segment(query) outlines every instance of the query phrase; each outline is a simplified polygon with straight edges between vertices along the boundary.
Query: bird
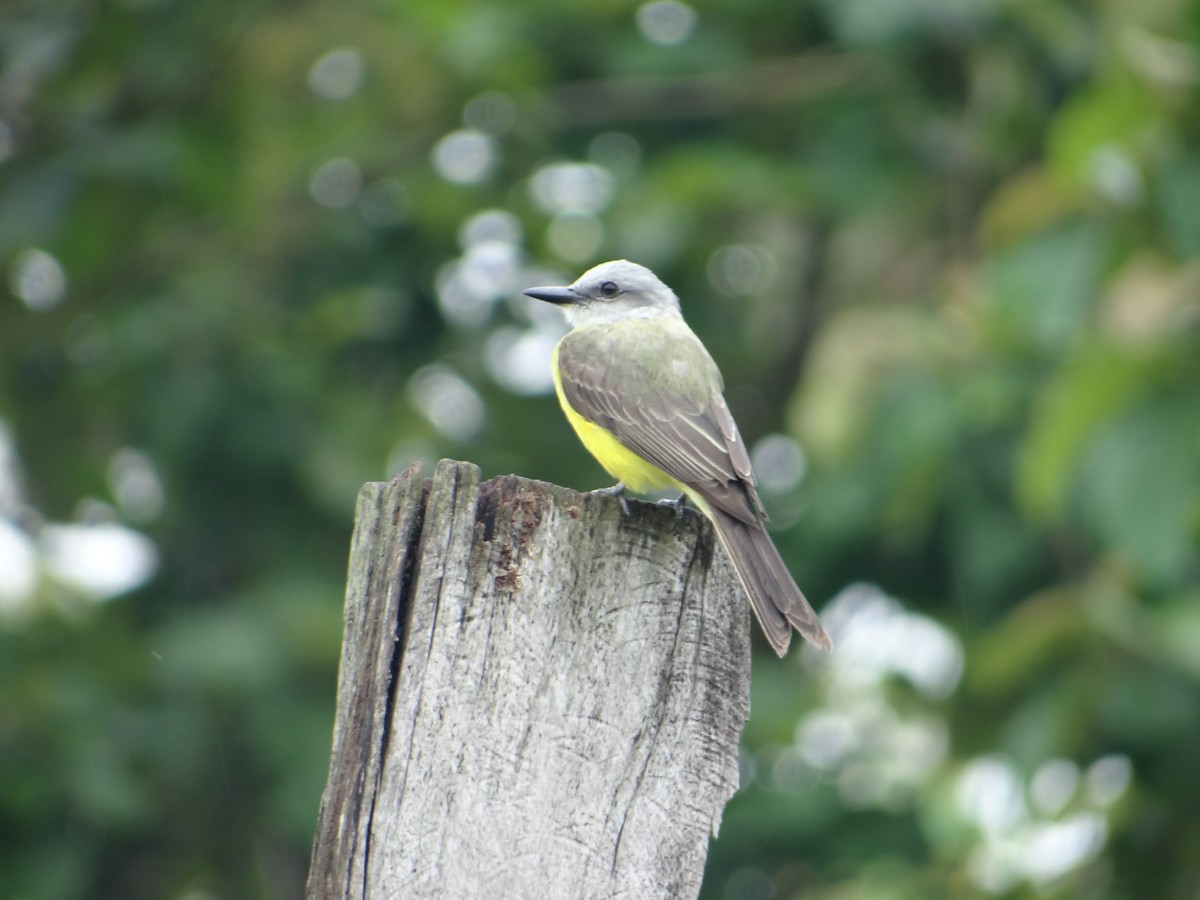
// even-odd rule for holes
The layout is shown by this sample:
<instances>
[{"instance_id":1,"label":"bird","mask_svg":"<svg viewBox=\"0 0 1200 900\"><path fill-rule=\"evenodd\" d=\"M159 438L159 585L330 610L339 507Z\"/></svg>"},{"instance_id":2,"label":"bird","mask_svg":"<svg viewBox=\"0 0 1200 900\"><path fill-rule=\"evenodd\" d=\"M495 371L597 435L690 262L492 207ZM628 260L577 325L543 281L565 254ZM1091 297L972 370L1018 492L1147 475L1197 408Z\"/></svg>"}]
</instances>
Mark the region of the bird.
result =
<instances>
[{"instance_id":1,"label":"bird","mask_svg":"<svg viewBox=\"0 0 1200 900\"><path fill-rule=\"evenodd\" d=\"M570 328L554 348L551 361L553 381L561 408L584 446L618 483L611 489L624 502L624 489L642 493L670 489L678 491L712 522L770 645L780 657L786 655L793 628L815 646L831 651L832 641L788 570L765 527L766 514L758 494L748 452L723 395L724 381L711 355L684 320L677 295L647 267L622 259L597 264L568 285L527 288L524 295L559 306Z\"/></svg>"}]
</instances>

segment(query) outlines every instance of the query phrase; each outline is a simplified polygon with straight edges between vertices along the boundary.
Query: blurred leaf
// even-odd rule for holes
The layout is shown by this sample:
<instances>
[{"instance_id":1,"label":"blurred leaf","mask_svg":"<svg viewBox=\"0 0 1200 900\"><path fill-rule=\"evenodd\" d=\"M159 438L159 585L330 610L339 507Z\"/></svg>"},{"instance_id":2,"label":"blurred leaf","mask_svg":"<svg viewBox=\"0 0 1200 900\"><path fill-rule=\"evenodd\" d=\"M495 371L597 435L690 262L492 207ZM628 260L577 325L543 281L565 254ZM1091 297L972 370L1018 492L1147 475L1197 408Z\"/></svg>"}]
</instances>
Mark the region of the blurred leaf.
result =
<instances>
[{"instance_id":1,"label":"blurred leaf","mask_svg":"<svg viewBox=\"0 0 1200 900\"><path fill-rule=\"evenodd\" d=\"M1164 166L1156 181L1156 199L1161 208L1169 247L1179 258L1195 257L1200 251L1200 222L1194 212L1200 203L1200 158L1193 156L1180 156Z\"/></svg>"},{"instance_id":2,"label":"blurred leaf","mask_svg":"<svg viewBox=\"0 0 1200 900\"><path fill-rule=\"evenodd\" d=\"M1156 630L1158 639L1172 665L1200 682L1200 655L1195 653L1195 648L1200 645L1200 593L1194 590L1178 597L1167 607L1152 612L1152 627Z\"/></svg>"},{"instance_id":3,"label":"blurred leaf","mask_svg":"<svg viewBox=\"0 0 1200 900\"><path fill-rule=\"evenodd\" d=\"M1002 623L975 641L975 653L965 676L980 695L1004 696L1043 674L1057 660L1062 658L1069 647L1082 638L1081 627L1085 621L1081 607L1083 599L1078 589L1047 590L1029 598L1012 612Z\"/></svg>"},{"instance_id":4,"label":"blurred leaf","mask_svg":"<svg viewBox=\"0 0 1200 900\"><path fill-rule=\"evenodd\" d=\"M1112 145L1129 147L1154 120L1155 107L1140 84L1130 77L1122 76L1095 83L1075 96L1060 110L1048 135L1048 154L1051 164L1060 175L1077 184L1088 184L1094 176L1097 153Z\"/></svg>"},{"instance_id":5,"label":"blurred leaf","mask_svg":"<svg viewBox=\"0 0 1200 900\"><path fill-rule=\"evenodd\" d=\"M1040 392L1030 426L1021 449L1016 477L1017 494L1024 509L1040 519L1052 521L1061 516L1071 483L1071 475L1093 434L1132 401L1138 392L1146 389L1147 367L1146 361L1103 343L1092 342L1079 348Z\"/></svg>"},{"instance_id":6,"label":"blurred leaf","mask_svg":"<svg viewBox=\"0 0 1200 900\"><path fill-rule=\"evenodd\" d=\"M1108 240L1107 230L1095 221L1077 220L1030 237L1021 244L999 251L984 270L985 305L992 325L1004 338L1017 344L1050 351L1061 351L1079 336L1088 322L1092 300L1106 256Z\"/></svg>"},{"instance_id":7,"label":"blurred leaf","mask_svg":"<svg viewBox=\"0 0 1200 900\"><path fill-rule=\"evenodd\" d=\"M1078 213L1084 195L1080 190L1045 168L1036 167L1017 174L1004 181L990 199L980 225L981 236L990 247L1000 247L1023 240L1028 235L1050 229Z\"/></svg>"},{"instance_id":8,"label":"blurred leaf","mask_svg":"<svg viewBox=\"0 0 1200 900\"><path fill-rule=\"evenodd\" d=\"M1099 434L1081 460L1079 501L1090 528L1134 564L1151 583L1170 583L1181 579L1196 563L1197 514L1200 508L1200 408L1192 397L1178 397L1142 407L1119 419Z\"/></svg>"}]
</instances>

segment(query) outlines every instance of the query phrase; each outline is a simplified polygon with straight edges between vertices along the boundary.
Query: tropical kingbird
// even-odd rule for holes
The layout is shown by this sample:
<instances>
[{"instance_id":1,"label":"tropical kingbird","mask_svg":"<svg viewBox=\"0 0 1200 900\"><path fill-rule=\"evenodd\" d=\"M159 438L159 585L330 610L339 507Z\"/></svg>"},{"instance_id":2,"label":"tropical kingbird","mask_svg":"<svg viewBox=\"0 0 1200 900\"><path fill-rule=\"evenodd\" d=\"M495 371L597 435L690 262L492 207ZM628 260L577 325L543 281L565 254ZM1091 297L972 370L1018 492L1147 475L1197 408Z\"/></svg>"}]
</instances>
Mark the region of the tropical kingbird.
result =
<instances>
[{"instance_id":1,"label":"tropical kingbird","mask_svg":"<svg viewBox=\"0 0 1200 900\"><path fill-rule=\"evenodd\" d=\"M620 259L591 268L570 285L525 289L525 295L560 305L571 329L559 342L552 357L552 373L560 405L584 445L618 483L615 490L649 491L674 488L688 497L713 523L743 585L769 643L781 657L787 652L793 626L814 645L830 650L832 642L787 569L763 525L765 513L757 493L748 453L723 396L723 381L715 362L682 318L678 297L649 268Z\"/></svg>"}]
</instances>

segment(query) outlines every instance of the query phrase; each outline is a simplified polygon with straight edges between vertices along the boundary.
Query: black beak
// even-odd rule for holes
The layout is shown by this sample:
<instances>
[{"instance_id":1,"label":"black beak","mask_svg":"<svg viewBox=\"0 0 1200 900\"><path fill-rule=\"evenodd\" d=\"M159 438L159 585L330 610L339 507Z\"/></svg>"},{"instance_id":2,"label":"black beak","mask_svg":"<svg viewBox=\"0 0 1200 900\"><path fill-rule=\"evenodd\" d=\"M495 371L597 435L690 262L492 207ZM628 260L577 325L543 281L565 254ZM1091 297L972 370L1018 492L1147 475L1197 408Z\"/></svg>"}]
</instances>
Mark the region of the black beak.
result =
<instances>
[{"instance_id":1,"label":"black beak","mask_svg":"<svg viewBox=\"0 0 1200 900\"><path fill-rule=\"evenodd\" d=\"M524 295L548 302L561 305L580 302L582 298L569 286L547 286L545 287L533 287L523 291Z\"/></svg>"}]
</instances>

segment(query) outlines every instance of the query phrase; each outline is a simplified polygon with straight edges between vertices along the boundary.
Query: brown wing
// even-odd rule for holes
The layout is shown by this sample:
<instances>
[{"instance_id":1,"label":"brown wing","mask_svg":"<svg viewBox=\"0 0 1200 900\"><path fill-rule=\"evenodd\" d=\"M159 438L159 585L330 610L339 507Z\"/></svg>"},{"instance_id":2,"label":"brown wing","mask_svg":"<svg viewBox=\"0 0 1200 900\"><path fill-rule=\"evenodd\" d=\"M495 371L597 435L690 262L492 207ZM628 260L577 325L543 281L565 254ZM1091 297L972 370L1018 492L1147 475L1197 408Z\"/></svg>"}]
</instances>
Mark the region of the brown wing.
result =
<instances>
[{"instance_id":1,"label":"brown wing","mask_svg":"<svg viewBox=\"0 0 1200 900\"><path fill-rule=\"evenodd\" d=\"M765 516L755 488L748 453L721 393L722 381L714 361L684 323L637 320L574 330L560 344L558 362L563 391L575 412L606 429L632 451L691 488L713 506L742 521L757 523Z\"/></svg>"}]
</instances>

